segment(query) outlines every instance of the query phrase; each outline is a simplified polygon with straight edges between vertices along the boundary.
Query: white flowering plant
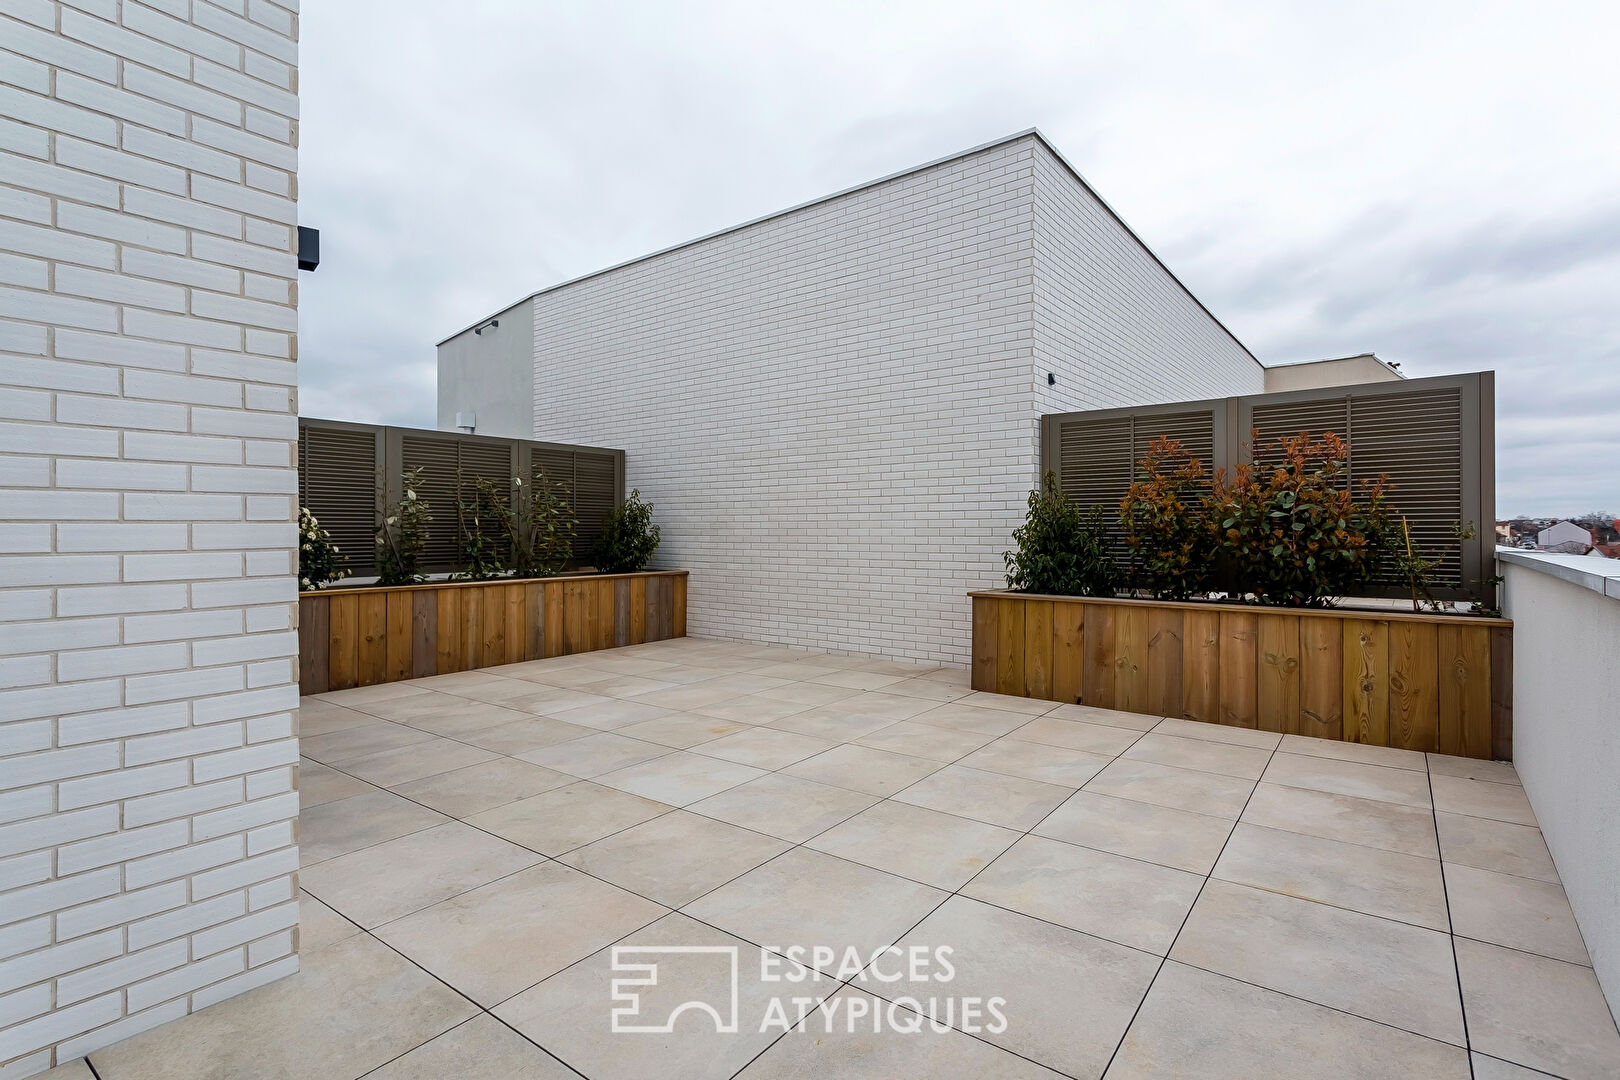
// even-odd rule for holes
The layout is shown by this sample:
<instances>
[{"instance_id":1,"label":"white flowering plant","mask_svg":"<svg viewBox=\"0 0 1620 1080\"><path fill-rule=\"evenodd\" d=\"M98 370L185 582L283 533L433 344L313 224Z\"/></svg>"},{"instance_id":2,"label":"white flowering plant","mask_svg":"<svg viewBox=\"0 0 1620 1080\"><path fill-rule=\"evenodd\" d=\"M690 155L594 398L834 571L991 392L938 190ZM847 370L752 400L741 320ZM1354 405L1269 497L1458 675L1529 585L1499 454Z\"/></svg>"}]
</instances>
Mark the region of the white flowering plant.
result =
<instances>
[{"instance_id":1,"label":"white flowering plant","mask_svg":"<svg viewBox=\"0 0 1620 1080\"><path fill-rule=\"evenodd\" d=\"M329 533L307 507L299 507L299 566L300 586L301 590L317 590L326 585L346 578L350 573L340 565L348 561L337 544L333 543Z\"/></svg>"},{"instance_id":2,"label":"white flowering plant","mask_svg":"<svg viewBox=\"0 0 1620 1080\"><path fill-rule=\"evenodd\" d=\"M401 499L385 507L381 523L376 527L377 563L379 584L387 586L419 583L427 578L420 566L421 557L425 548L432 516L427 501L418 495L422 471L419 467L404 471Z\"/></svg>"}]
</instances>

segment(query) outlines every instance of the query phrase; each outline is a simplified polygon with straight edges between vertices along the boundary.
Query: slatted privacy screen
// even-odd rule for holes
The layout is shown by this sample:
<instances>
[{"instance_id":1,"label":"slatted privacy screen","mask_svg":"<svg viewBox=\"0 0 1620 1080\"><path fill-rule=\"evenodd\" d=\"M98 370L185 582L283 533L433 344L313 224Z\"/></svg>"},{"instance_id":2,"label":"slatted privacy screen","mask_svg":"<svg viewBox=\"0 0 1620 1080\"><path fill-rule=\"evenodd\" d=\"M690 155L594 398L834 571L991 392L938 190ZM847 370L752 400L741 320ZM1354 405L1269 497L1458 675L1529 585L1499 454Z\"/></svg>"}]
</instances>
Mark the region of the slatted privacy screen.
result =
<instances>
[{"instance_id":1,"label":"slatted privacy screen","mask_svg":"<svg viewBox=\"0 0 1620 1080\"><path fill-rule=\"evenodd\" d=\"M421 468L418 494L428 502L432 516L423 564L430 573L459 570L457 508L459 499L471 500L470 486L482 477L516 497L513 478L528 480L539 469L560 487L579 521L574 543L576 556L586 556L601 533L604 515L624 500L624 451L300 417L299 497L329 531L350 560L346 568L357 578L375 574L374 530L384 500L393 502L402 496L404 470Z\"/></svg>"},{"instance_id":2,"label":"slatted privacy screen","mask_svg":"<svg viewBox=\"0 0 1620 1080\"><path fill-rule=\"evenodd\" d=\"M1281 435L1336 433L1350 442L1349 482L1388 477L1390 504L1410 525L1414 545L1428 557L1445 556L1430 576L1438 597L1467 598L1473 585L1494 571L1494 380L1491 371L1469 374L1047 416L1043 418L1043 468L1056 471L1063 491L1082 506L1101 506L1111 522L1134 476L1135 465L1153 437L1172 436L1213 470L1255 460L1255 431L1261 449ZM1454 539L1455 524L1473 522L1477 538L1459 546ZM1389 581L1378 593L1403 595L1401 585Z\"/></svg>"}]
</instances>

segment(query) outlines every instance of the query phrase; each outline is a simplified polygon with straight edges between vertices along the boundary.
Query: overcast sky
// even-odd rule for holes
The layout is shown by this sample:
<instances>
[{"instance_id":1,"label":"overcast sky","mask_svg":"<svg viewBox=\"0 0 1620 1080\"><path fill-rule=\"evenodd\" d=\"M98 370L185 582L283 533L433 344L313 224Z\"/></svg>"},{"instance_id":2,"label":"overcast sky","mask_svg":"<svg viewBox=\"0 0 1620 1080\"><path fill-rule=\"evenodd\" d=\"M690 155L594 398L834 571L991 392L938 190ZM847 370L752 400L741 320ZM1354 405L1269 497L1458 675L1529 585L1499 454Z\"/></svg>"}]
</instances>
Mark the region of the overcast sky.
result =
<instances>
[{"instance_id":1,"label":"overcast sky","mask_svg":"<svg viewBox=\"0 0 1620 1080\"><path fill-rule=\"evenodd\" d=\"M539 288L1029 127L1038 127L1205 303L1267 364L1372 351L1414 376L1491 368L1497 370L1499 514L1620 510L1620 72L1612 54L1620 23L1613 3L1315 4L887 3L562 3L531 0L345 0L305 5L302 17L301 219L322 230L323 265L301 283L301 411L308 415L434 426L435 341Z\"/></svg>"}]
</instances>

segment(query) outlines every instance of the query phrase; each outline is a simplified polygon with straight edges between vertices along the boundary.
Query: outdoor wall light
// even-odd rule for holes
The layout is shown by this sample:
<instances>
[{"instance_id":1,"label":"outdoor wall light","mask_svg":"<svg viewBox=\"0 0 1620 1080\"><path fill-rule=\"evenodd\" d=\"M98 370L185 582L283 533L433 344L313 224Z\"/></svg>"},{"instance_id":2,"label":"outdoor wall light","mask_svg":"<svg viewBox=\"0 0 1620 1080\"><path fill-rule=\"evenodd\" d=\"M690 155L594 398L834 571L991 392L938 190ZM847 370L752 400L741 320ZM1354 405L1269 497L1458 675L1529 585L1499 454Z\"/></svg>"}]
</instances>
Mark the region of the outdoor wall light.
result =
<instances>
[{"instance_id":1,"label":"outdoor wall light","mask_svg":"<svg viewBox=\"0 0 1620 1080\"><path fill-rule=\"evenodd\" d=\"M1049 386L1055 385L1056 381L1054 373L1048 371L1047 382Z\"/></svg>"},{"instance_id":2,"label":"outdoor wall light","mask_svg":"<svg viewBox=\"0 0 1620 1080\"><path fill-rule=\"evenodd\" d=\"M474 331L475 335L481 335L485 329L491 329L498 328L499 324L498 319L492 319L487 323L475 328Z\"/></svg>"}]
</instances>

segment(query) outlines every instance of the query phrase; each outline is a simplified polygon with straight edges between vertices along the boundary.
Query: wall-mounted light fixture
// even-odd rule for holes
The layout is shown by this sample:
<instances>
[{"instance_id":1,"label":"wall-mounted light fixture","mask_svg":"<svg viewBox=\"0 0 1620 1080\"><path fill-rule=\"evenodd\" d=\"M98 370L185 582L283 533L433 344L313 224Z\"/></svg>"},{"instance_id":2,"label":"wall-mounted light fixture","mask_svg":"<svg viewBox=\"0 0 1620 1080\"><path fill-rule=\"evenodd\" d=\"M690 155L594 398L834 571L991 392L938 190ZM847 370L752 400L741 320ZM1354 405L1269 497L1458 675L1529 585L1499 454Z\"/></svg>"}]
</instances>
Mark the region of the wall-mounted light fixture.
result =
<instances>
[{"instance_id":1,"label":"wall-mounted light fixture","mask_svg":"<svg viewBox=\"0 0 1620 1080\"><path fill-rule=\"evenodd\" d=\"M487 323L479 326L474 329L475 335L481 336L484 330L498 328L499 324L498 319L492 319Z\"/></svg>"},{"instance_id":2,"label":"wall-mounted light fixture","mask_svg":"<svg viewBox=\"0 0 1620 1080\"><path fill-rule=\"evenodd\" d=\"M320 237L319 230L310 227L298 226L297 231L298 248L297 253L298 269L313 272L317 269L320 261Z\"/></svg>"},{"instance_id":3,"label":"wall-mounted light fixture","mask_svg":"<svg viewBox=\"0 0 1620 1080\"><path fill-rule=\"evenodd\" d=\"M1055 385L1056 381L1055 374L1050 371L1047 376L1047 382L1049 386Z\"/></svg>"}]
</instances>

